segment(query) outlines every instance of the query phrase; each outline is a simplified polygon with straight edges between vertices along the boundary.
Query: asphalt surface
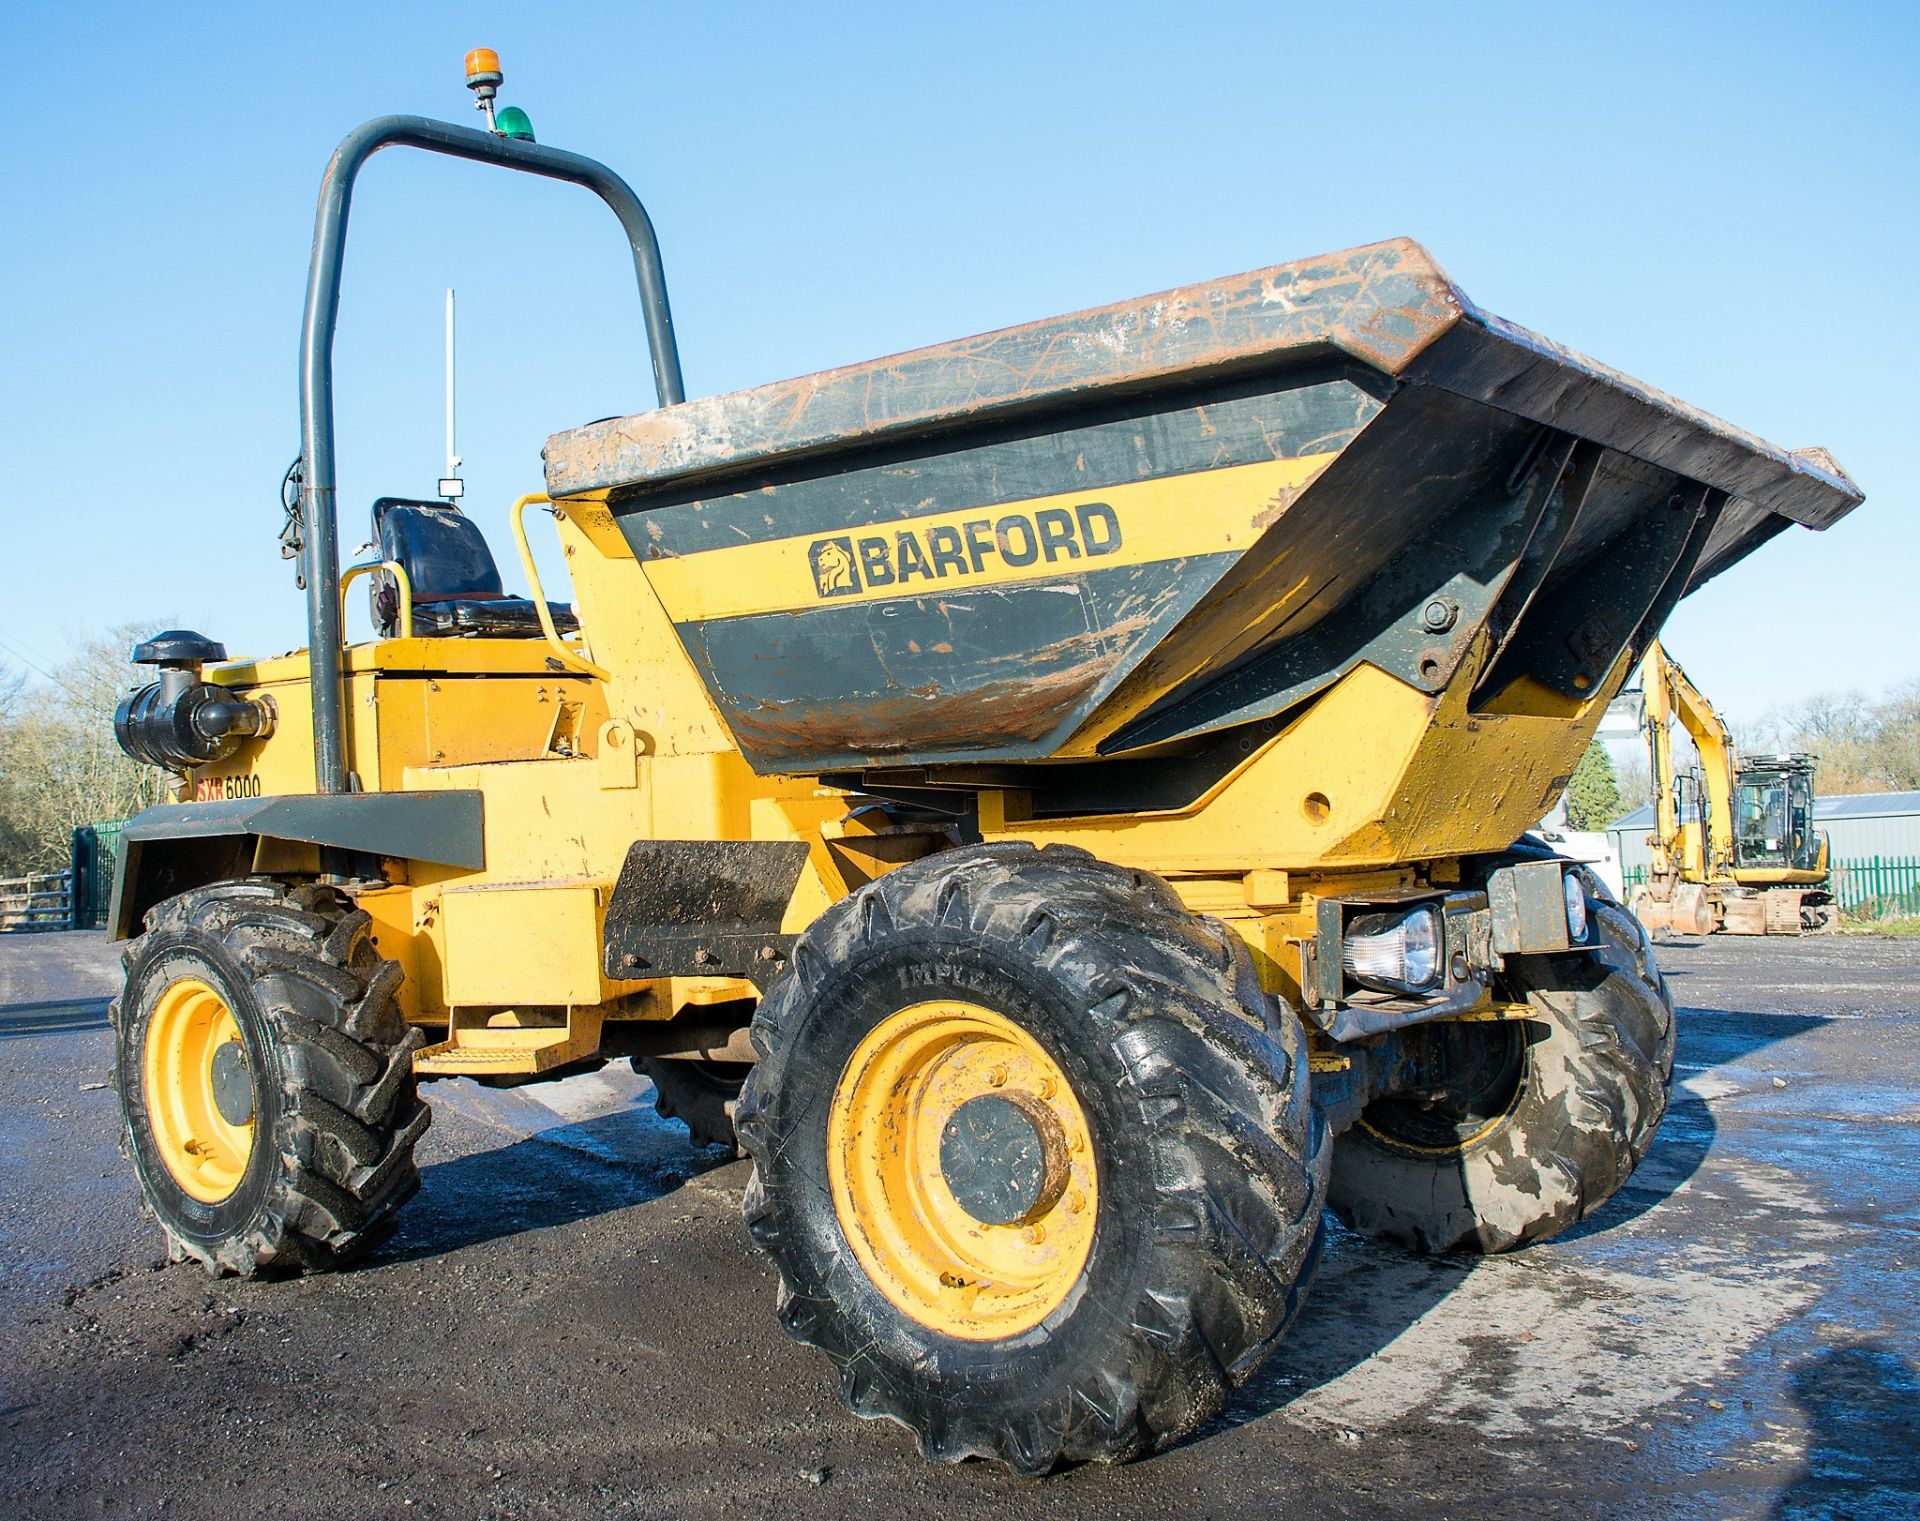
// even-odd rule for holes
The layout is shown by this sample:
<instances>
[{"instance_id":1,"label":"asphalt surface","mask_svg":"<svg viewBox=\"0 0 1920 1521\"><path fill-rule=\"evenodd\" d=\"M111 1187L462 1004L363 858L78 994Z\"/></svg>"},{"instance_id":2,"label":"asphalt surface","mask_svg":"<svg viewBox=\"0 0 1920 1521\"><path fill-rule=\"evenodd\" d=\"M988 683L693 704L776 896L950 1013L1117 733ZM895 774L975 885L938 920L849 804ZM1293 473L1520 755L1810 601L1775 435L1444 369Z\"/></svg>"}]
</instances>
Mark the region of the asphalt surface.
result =
<instances>
[{"instance_id":1,"label":"asphalt surface","mask_svg":"<svg viewBox=\"0 0 1920 1521\"><path fill-rule=\"evenodd\" d=\"M1295 1332L1221 1420L1175 1449L1127 1467L1088 1466L1025 1482L979 1462L951 1469L922 1463L903 1431L842 1412L823 1359L788 1342L772 1320L773 1281L739 1221L747 1166L691 1149L624 1068L525 1090L489 1091L462 1080L427 1088L437 1116L421 1150L425 1184L392 1241L354 1272L257 1285L167 1266L118 1153L105 1010L117 963L98 935L0 936L0 1516L538 1517L851 1515L1330 1516L1915 1516L1920 1498L1920 941L1876 939L1681 942L1661 948L1682 1012L1679 1085L1655 1149L1628 1189L1568 1238L1497 1260L1421 1259L1338 1231Z\"/></svg>"}]
</instances>

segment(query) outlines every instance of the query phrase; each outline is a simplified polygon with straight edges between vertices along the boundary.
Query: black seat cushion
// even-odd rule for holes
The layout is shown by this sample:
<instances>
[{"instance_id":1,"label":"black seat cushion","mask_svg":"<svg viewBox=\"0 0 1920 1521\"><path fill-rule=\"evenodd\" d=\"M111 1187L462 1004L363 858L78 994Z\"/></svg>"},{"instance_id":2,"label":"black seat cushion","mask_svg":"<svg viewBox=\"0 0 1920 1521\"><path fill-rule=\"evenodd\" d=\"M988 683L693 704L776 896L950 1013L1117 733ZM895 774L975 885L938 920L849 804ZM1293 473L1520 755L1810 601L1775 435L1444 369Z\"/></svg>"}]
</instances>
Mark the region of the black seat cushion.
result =
<instances>
[{"instance_id":1,"label":"black seat cushion","mask_svg":"<svg viewBox=\"0 0 1920 1521\"><path fill-rule=\"evenodd\" d=\"M535 637L543 636L536 605L531 599L502 597L494 599L447 599L415 604L413 611L413 633L419 637L454 636ZM558 633L577 631L578 623L571 609L559 604L547 604Z\"/></svg>"},{"instance_id":2,"label":"black seat cushion","mask_svg":"<svg viewBox=\"0 0 1920 1521\"><path fill-rule=\"evenodd\" d=\"M479 527L452 504L382 496L373 505L372 516L380 557L403 566L412 589L413 635L420 637L455 636L540 637L543 633L533 601L505 595L496 562ZM382 637L393 637L399 629L398 595L389 575L372 575L372 619ZM575 632L579 621L565 605L548 603L557 632Z\"/></svg>"}]
</instances>

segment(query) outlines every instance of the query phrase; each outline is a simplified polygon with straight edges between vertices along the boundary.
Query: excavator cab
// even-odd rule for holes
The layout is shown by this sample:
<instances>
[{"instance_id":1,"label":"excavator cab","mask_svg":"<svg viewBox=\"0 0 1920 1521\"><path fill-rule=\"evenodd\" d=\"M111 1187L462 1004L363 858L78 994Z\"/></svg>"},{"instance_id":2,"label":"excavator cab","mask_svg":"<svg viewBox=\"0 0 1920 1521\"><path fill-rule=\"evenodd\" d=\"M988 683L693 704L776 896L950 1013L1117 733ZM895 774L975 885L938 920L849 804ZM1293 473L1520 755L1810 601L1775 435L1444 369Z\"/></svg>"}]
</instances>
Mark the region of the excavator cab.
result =
<instances>
[{"instance_id":1,"label":"excavator cab","mask_svg":"<svg viewBox=\"0 0 1920 1521\"><path fill-rule=\"evenodd\" d=\"M1812 757L1784 755L1765 759L1740 769L1735 790L1734 870L1770 868L1810 872L1823 871L1826 846L1825 835L1813 827Z\"/></svg>"}]
</instances>

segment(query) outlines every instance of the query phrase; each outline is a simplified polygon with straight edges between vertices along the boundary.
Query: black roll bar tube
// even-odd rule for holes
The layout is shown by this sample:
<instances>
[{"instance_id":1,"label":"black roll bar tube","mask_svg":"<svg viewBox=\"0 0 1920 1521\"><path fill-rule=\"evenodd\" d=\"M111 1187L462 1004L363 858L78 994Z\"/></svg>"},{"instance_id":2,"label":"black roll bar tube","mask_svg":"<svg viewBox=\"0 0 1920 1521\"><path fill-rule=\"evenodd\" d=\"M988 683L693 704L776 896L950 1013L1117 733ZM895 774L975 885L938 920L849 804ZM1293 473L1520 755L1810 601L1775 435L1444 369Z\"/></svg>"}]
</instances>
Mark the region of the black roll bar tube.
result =
<instances>
[{"instance_id":1,"label":"black roll bar tube","mask_svg":"<svg viewBox=\"0 0 1920 1521\"><path fill-rule=\"evenodd\" d=\"M531 142L510 139L418 116L395 115L370 120L346 136L335 150L322 183L315 226L301 344L300 379L304 536L302 563L306 586L316 787L322 794L348 791L344 728L332 364L348 218L354 183L366 160L381 149L403 145L580 185L594 192L618 217L632 250L659 404L666 407L684 401L684 389L658 244L649 216L633 191L616 173L593 159Z\"/></svg>"}]
</instances>

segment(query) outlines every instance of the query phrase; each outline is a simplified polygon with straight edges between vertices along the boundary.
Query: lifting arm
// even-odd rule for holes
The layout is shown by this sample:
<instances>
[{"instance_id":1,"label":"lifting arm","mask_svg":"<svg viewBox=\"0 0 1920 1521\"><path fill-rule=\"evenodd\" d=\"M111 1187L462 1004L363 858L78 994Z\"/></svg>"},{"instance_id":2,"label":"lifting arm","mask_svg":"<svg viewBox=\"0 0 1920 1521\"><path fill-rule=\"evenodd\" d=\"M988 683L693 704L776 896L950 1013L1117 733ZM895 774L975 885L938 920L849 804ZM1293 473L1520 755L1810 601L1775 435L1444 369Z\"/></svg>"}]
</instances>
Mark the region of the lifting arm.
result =
<instances>
[{"instance_id":1,"label":"lifting arm","mask_svg":"<svg viewBox=\"0 0 1920 1521\"><path fill-rule=\"evenodd\" d=\"M1649 646L1642 669L1643 723L1650 751L1650 782L1655 815L1654 832L1650 841L1652 851L1651 874L1656 882L1677 877L1680 867L1679 817L1675 792L1671 732L1672 705L1667 680L1667 666L1662 645L1656 640Z\"/></svg>"},{"instance_id":2,"label":"lifting arm","mask_svg":"<svg viewBox=\"0 0 1920 1521\"><path fill-rule=\"evenodd\" d=\"M1732 736L1711 703L1656 640L1649 648L1644 664L1645 722L1649 741L1656 812L1654 872L1673 873L1680 831L1674 796L1674 773L1669 723L1676 716L1700 754L1706 816L1701 820L1705 841L1700 860L1692 863L1706 882L1730 876L1733 863L1732 795L1736 762Z\"/></svg>"}]
</instances>

